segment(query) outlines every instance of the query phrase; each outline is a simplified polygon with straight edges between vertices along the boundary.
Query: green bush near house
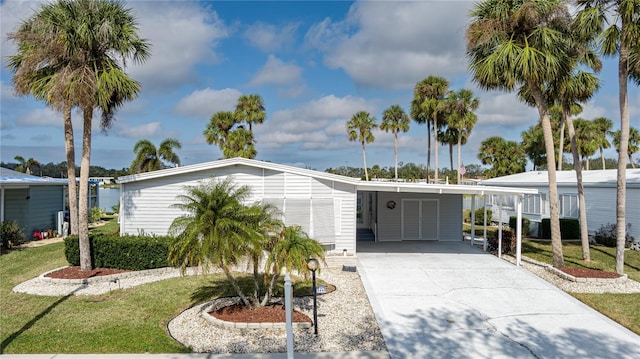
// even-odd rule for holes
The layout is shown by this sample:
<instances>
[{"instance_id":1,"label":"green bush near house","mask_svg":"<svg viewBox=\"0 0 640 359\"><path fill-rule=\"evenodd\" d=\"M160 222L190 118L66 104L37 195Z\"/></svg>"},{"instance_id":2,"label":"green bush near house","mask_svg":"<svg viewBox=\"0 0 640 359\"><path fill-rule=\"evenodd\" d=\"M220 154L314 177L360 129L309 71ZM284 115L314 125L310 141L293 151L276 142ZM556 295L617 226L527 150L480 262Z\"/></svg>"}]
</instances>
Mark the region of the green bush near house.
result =
<instances>
[{"instance_id":1,"label":"green bush near house","mask_svg":"<svg viewBox=\"0 0 640 359\"><path fill-rule=\"evenodd\" d=\"M478 225L484 225L484 214L485 210L484 208L480 208L475 210L475 224ZM489 209L487 209L487 223L489 223L492 217L492 211Z\"/></svg>"},{"instance_id":2,"label":"green bush near house","mask_svg":"<svg viewBox=\"0 0 640 359\"><path fill-rule=\"evenodd\" d=\"M130 270L141 270L166 267L169 266L167 260L169 244L172 240L172 237L162 236L131 236L129 235L120 237L100 234L90 235L90 242L93 266L99 268L110 268ZM79 250L79 242L77 236L70 236L65 239L65 256L70 265L76 266L80 265Z\"/></svg>"},{"instance_id":3,"label":"green bush near house","mask_svg":"<svg viewBox=\"0 0 640 359\"><path fill-rule=\"evenodd\" d=\"M561 218L560 223L561 239L580 239L580 231L579 220L575 219ZM550 219L546 219L542 219L541 226L541 238L546 239L551 239Z\"/></svg>"},{"instance_id":4,"label":"green bush near house","mask_svg":"<svg viewBox=\"0 0 640 359\"><path fill-rule=\"evenodd\" d=\"M525 237L529 234L530 226L530 220L527 218L523 217L521 218L522 232ZM509 220L509 227L515 231L517 223L517 217L515 216L511 216Z\"/></svg>"},{"instance_id":5,"label":"green bush near house","mask_svg":"<svg viewBox=\"0 0 640 359\"><path fill-rule=\"evenodd\" d=\"M2 248L10 248L23 242L25 237L23 229L20 226L18 222L14 220L15 221L2 221L0 228L0 235L2 239Z\"/></svg>"}]
</instances>

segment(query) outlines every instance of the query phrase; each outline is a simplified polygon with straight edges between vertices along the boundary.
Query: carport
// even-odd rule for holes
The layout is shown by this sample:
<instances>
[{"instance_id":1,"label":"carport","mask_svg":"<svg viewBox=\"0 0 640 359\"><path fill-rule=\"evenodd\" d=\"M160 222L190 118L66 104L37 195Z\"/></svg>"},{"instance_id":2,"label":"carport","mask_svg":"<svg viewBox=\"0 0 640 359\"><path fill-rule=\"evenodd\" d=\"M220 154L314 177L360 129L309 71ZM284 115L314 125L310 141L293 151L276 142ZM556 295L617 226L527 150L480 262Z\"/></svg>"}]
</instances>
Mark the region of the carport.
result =
<instances>
[{"instance_id":1,"label":"carport","mask_svg":"<svg viewBox=\"0 0 640 359\"><path fill-rule=\"evenodd\" d=\"M463 242L463 199L465 195L471 196L471 233L475 233L475 212L479 198L490 196L509 196L513 198L518 219L516 231L517 239L517 264L520 264L522 230L521 226L522 210L522 200L526 196L538 193L537 189L501 187L489 187L473 185L434 184L405 182L361 181L357 184L356 222L357 233L356 244L356 252L360 253L360 246L371 242L381 243L412 241ZM486 247L486 231L481 239ZM478 239L472 237L471 244ZM485 215L485 230L487 216Z\"/></svg>"}]
</instances>

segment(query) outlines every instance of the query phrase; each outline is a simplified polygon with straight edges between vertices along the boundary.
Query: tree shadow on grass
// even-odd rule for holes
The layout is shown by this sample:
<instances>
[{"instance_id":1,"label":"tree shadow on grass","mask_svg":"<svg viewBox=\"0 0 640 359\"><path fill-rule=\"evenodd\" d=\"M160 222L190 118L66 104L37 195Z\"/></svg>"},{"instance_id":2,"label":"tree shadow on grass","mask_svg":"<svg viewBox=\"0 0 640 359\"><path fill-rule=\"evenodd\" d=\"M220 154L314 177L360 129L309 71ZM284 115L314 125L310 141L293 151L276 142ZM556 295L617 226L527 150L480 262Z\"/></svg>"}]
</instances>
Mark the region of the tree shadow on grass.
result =
<instances>
[{"instance_id":1,"label":"tree shadow on grass","mask_svg":"<svg viewBox=\"0 0 640 359\"><path fill-rule=\"evenodd\" d=\"M401 327L388 322L380 322L386 343L392 358L416 358L420 357L439 358L625 358L640 357L640 349L631 335L627 341L597 328L592 328L571 322L571 318L563 318L552 326L547 323L554 321L553 316L538 315L524 320L511 317L488 319L475 311L455 312L444 309L419 310L411 315L401 314L398 319L407 324Z\"/></svg>"},{"instance_id":2,"label":"tree shadow on grass","mask_svg":"<svg viewBox=\"0 0 640 359\"><path fill-rule=\"evenodd\" d=\"M23 325L20 329L10 335L0 343L0 354L4 353L5 348L9 346L12 342L22 334L31 328L37 322L42 319L54 309L74 295L78 291L87 287L84 285L77 288L68 294L60 298L39 313L29 321Z\"/></svg>"}]
</instances>

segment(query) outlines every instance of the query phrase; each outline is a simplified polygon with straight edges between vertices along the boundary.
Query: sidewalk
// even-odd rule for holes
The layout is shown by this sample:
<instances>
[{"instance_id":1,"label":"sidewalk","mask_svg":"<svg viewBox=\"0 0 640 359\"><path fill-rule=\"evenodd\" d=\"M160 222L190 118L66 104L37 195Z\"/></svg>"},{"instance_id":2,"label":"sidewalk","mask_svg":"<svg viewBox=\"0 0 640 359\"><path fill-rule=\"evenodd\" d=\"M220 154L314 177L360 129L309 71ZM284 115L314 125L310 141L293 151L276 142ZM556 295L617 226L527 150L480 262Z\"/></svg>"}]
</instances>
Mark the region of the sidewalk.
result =
<instances>
[{"instance_id":1,"label":"sidewalk","mask_svg":"<svg viewBox=\"0 0 640 359\"><path fill-rule=\"evenodd\" d=\"M1 359L87 359L287 359L287 353L269 353L247 354L219 354L203 353L175 354L166 353L168 354L8 354L0 355ZM340 359L388 359L390 355L386 352L359 352L329 353L294 353L294 358L299 359L331 359L335 358Z\"/></svg>"}]
</instances>

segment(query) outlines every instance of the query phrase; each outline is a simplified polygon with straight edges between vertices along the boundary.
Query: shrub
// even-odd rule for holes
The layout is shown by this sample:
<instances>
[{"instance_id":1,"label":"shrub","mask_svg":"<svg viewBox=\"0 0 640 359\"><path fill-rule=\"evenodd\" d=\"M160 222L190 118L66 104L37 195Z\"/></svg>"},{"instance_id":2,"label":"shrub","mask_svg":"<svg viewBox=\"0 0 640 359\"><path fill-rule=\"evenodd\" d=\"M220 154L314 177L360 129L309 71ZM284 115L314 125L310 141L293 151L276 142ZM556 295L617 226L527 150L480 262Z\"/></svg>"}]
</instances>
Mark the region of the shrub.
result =
<instances>
[{"instance_id":1,"label":"shrub","mask_svg":"<svg viewBox=\"0 0 640 359\"><path fill-rule=\"evenodd\" d=\"M101 208L97 207L92 207L89 214L89 222L91 223L96 222L100 220L103 214L103 212Z\"/></svg>"},{"instance_id":2,"label":"shrub","mask_svg":"<svg viewBox=\"0 0 640 359\"><path fill-rule=\"evenodd\" d=\"M463 219L464 223L470 223L471 219L471 211L467 209L463 210Z\"/></svg>"},{"instance_id":3,"label":"shrub","mask_svg":"<svg viewBox=\"0 0 640 359\"><path fill-rule=\"evenodd\" d=\"M105 235L90 236L91 260L95 268L111 268L131 270L141 270L165 267L169 266L167 262L168 250L172 237L150 236L127 236L117 237ZM76 266L80 264L78 236L65 237L65 256L70 265Z\"/></svg>"},{"instance_id":4,"label":"shrub","mask_svg":"<svg viewBox=\"0 0 640 359\"><path fill-rule=\"evenodd\" d=\"M478 225L483 225L484 223L484 208L480 208L475 210L475 224ZM492 217L492 211L489 209L487 209L487 220L489 223Z\"/></svg>"},{"instance_id":5,"label":"shrub","mask_svg":"<svg viewBox=\"0 0 640 359\"><path fill-rule=\"evenodd\" d=\"M561 239L580 239L580 232L579 219L560 218L560 225ZM541 226L541 238L547 239L551 238L550 219L546 218L547 219L542 219Z\"/></svg>"},{"instance_id":6,"label":"shrub","mask_svg":"<svg viewBox=\"0 0 640 359\"><path fill-rule=\"evenodd\" d=\"M509 253L514 254L516 250L517 241L516 236L514 231L508 230L502 230L502 245L501 249L503 254ZM493 238L488 239L488 249L491 251L498 251L498 232L496 232Z\"/></svg>"},{"instance_id":7,"label":"shrub","mask_svg":"<svg viewBox=\"0 0 640 359\"><path fill-rule=\"evenodd\" d=\"M17 245L23 242L25 237L23 230L20 226L17 221L2 221L1 226L0 233L2 240L2 248L10 248L14 245Z\"/></svg>"},{"instance_id":8,"label":"shrub","mask_svg":"<svg viewBox=\"0 0 640 359\"><path fill-rule=\"evenodd\" d=\"M617 225L615 224L607 223L606 225L602 225L594 234L594 239L598 244L603 245L609 247L616 247L617 243ZM631 234L630 236L631 225L629 222L626 227L626 232L625 247L629 247L630 245L635 239Z\"/></svg>"},{"instance_id":9,"label":"shrub","mask_svg":"<svg viewBox=\"0 0 640 359\"><path fill-rule=\"evenodd\" d=\"M530 226L530 221L528 218L522 217L521 219L522 231L523 235L527 235L529 234ZM517 220L517 216L511 216L509 220L509 227L515 231L516 230Z\"/></svg>"}]
</instances>

